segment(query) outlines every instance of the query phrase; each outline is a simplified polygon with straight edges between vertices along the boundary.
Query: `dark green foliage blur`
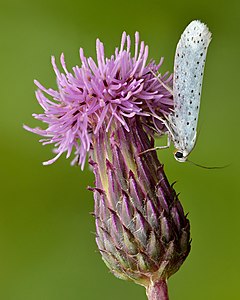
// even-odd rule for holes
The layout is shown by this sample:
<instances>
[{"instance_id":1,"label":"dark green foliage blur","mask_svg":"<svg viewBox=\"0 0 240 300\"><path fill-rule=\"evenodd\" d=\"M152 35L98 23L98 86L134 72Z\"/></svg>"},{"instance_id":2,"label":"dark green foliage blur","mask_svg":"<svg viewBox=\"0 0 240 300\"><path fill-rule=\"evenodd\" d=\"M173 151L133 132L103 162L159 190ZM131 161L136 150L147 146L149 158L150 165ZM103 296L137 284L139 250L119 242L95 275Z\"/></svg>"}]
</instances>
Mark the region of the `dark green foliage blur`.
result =
<instances>
[{"instance_id":1,"label":"dark green foliage blur","mask_svg":"<svg viewBox=\"0 0 240 300\"><path fill-rule=\"evenodd\" d=\"M240 46L240 1L162 1L158 0L142 1L101 1L47 0L38 1L1 1L0 18L0 58L1 144L0 257L0 300L19 300L140 299L146 299L144 288L117 279L109 273L96 249L94 231L94 218L88 213L93 211L93 196L85 187L93 184L94 178L87 166L83 173L63 157L54 165L43 167L40 162L52 158L51 147L43 147L38 142L38 137L22 129L23 123L33 126L41 125L30 116L34 112L40 113L41 109L35 98L33 79L37 79L47 87L56 87L55 76L50 63L50 56L54 54L58 58L63 50L69 69L79 63L78 54L79 46L83 47L87 56L95 57L95 41L98 36L105 44L106 52L109 56L119 43L122 31L126 30L133 37L136 30L140 31L140 37L150 46L150 56L157 60L164 55L163 71L172 70L176 44L186 25L194 19L200 19L208 25L213 35L207 58L204 81L199 126L200 132L197 145L190 157L194 162L210 166L230 164L228 168L217 170L203 170L187 163L182 164L175 161L171 149L158 151L159 158L165 165L165 169L170 182L177 180L175 187L180 194L180 199L191 221L192 251L179 272L169 280L170 297L174 300L223 299L239 299L239 277L240 229L239 212L240 208L239 185L239 130L240 98L239 94ZM157 144L166 142L158 139Z\"/></svg>"}]
</instances>

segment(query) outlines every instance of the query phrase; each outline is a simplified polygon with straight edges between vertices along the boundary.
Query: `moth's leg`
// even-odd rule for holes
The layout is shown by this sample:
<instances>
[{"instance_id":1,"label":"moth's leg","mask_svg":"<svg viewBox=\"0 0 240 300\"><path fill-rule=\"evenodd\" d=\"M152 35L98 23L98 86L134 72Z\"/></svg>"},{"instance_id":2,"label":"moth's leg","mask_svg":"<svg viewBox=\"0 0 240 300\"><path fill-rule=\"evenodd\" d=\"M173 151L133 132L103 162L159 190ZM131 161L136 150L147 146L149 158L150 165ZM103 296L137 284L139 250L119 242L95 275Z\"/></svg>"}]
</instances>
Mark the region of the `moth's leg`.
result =
<instances>
[{"instance_id":1,"label":"moth's leg","mask_svg":"<svg viewBox=\"0 0 240 300\"><path fill-rule=\"evenodd\" d=\"M164 124L168 131L167 135L169 133L171 136L173 140L174 138L174 134L173 130L174 130L173 128L175 127L174 124L171 123L169 119L166 120L162 118L157 115L153 114L149 114L153 117L159 120Z\"/></svg>"},{"instance_id":2,"label":"moth's leg","mask_svg":"<svg viewBox=\"0 0 240 300\"><path fill-rule=\"evenodd\" d=\"M150 70L151 72L163 86L169 93L171 93L172 96L173 94L173 90L168 86L159 78L160 74L159 75L155 74L152 70Z\"/></svg>"},{"instance_id":3,"label":"moth's leg","mask_svg":"<svg viewBox=\"0 0 240 300\"><path fill-rule=\"evenodd\" d=\"M163 146L159 146L152 148L146 150L138 154L140 155L156 150L161 149L165 149L170 147L171 141L171 137L169 132L165 133L167 134L167 145Z\"/></svg>"}]
</instances>

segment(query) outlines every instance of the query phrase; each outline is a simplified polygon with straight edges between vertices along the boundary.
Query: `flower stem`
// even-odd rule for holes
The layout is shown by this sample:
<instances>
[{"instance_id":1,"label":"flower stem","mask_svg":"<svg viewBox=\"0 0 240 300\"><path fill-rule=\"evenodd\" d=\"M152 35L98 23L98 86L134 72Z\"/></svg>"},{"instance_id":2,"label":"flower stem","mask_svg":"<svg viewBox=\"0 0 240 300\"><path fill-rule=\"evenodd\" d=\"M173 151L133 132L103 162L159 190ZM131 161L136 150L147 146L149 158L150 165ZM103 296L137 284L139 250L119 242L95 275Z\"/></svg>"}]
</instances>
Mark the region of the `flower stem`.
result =
<instances>
[{"instance_id":1,"label":"flower stem","mask_svg":"<svg viewBox=\"0 0 240 300\"><path fill-rule=\"evenodd\" d=\"M160 280L155 282L153 282L147 287L146 292L148 299L149 300L169 300L168 293L168 289L166 280L162 280L164 279Z\"/></svg>"}]
</instances>

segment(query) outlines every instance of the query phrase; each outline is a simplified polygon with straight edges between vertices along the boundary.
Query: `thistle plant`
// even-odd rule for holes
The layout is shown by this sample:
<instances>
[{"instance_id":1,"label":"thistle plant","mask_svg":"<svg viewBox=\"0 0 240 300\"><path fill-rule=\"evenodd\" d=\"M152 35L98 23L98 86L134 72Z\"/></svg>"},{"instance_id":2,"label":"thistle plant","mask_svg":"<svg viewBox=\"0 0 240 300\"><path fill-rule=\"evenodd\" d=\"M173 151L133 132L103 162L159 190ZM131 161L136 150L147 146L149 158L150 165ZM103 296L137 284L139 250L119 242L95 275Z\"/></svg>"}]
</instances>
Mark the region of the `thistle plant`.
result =
<instances>
[{"instance_id":1,"label":"thistle plant","mask_svg":"<svg viewBox=\"0 0 240 300\"><path fill-rule=\"evenodd\" d=\"M53 163L65 152L67 157L73 156L72 164L84 168L87 156L95 176L94 187L88 188L94 192L95 207L94 212L96 224L96 241L103 260L114 275L119 278L132 281L145 287L149 300L168 299L167 279L180 268L190 250L190 226L177 195L167 179L162 165L158 159L156 151L146 151L154 147L154 137L163 135L167 129L160 119L169 114L173 106L172 96L164 86L172 86L172 76L166 73L160 77L160 81L152 74L160 71L163 59L158 63L152 60L148 63L148 46L139 40L139 34L135 33L135 44L134 55L131 54L130 37L123 33L120 48L116 48L115 53L109 58L105 58L103 45L98 39L96 43L97 55L97 63L90 57L86 58L82 49L80 49L81 67L76 66L69 73L62 53L60 61L64 73L59 70L53 56L52 63L57 79L58 90L48 89L35 80L37 86L36 97L45 112L32 115L47 124L47 129L24 127L28 130L45 137L40 141L44 144L54 144L55 157L44 163L45 165Z\"/></svg>"}]
</instances>

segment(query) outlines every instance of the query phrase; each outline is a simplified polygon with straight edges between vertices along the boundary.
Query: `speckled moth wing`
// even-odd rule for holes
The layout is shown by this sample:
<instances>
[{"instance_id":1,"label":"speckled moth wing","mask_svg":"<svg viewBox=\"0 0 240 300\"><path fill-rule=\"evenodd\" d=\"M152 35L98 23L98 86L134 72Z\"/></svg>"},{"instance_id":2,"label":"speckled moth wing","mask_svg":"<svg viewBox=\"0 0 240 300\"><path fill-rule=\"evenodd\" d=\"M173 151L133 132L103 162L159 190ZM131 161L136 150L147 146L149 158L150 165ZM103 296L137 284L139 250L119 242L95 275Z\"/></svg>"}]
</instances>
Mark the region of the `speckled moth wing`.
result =
<instances>
[{"instance_id":1,"label":"speckled moth wing","mask_svg":"<svg viewBox=\"0 0 240 300\"><path fill-rule=\"evenodd\" d=\"M199 111L203 77L205 63L208 46L211 40L211 34L208 29L207 26L199 21L192 21L186 28L181 36L176 49L174 68L173 88L174 106L174 115L172 116L172 120L175 125L176 138L175 139L182 147L186 149L189 154L195 145L196 131Z\"/></svg>"}]
</instances>

